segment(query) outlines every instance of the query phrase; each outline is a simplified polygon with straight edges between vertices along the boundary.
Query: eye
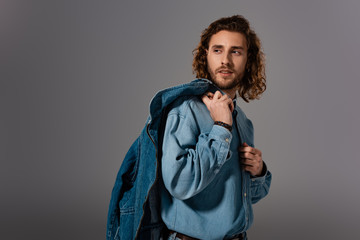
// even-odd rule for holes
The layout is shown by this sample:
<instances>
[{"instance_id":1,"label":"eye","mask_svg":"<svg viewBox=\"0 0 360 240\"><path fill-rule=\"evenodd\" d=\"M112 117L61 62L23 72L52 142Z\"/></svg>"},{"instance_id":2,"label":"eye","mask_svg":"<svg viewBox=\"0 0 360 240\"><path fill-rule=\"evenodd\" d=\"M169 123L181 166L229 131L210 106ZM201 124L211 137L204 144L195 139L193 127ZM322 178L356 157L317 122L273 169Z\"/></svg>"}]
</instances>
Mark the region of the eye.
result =
<instances>
[{"instance_id":1,"label":"eye","mask_svg":"<svg viewBox=\"0 0 360 240\"><path fill-rule=\"evenodd\" d=\"M236 55L241 55L241 52L236 50L233 50L232 53Z\"/></svg>"},{"instance_id":2,"label":"eye","mask_svg":"<svg viewBox=\"0 0 360 240\"><path fill-rule=\"evenodd\" d=\"M212 51L216 54L222 53L221 52L221 50L219 49L215 49Z\"/></svg>"}]
</instances>

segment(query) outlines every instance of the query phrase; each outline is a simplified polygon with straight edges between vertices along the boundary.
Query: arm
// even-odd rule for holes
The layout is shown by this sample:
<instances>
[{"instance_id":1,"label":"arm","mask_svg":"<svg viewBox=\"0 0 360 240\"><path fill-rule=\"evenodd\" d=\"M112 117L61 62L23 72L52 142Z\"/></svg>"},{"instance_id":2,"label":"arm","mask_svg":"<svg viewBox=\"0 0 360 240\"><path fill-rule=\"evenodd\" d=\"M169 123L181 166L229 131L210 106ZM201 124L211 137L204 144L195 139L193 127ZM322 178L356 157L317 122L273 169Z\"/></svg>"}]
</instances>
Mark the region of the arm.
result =
<instances>
[{"instance_id":1,"label":"arm","mask_svg":"<svg viewBox=\"0 0 360 240\"><path fill-rule=\"evenodd\" d=\"M231 132L221 126L213 125L208 132L200 132L198 124L212 124L211 120L204 109L198 109L198 104L188 104L180 111L173 109L168 115L164 134L163 145L162 168L162 174L165 186L172 196L182 200L190 198L204 189L214 178L228 158L228 154L232 137Z\"/></svg>"}]
</instances>

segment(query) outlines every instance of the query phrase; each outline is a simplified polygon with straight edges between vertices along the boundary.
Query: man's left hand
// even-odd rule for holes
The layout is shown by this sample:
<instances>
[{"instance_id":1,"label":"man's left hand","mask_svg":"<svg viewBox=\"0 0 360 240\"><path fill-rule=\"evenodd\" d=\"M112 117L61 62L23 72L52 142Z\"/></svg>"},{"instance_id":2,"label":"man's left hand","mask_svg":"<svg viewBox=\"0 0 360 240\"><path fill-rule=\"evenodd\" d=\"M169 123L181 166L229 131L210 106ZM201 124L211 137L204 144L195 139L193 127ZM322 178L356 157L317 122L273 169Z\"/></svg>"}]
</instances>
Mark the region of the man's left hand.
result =
<instances>
[{"instance_id":1,"label":"man's left hand","mask_svg":"<svg viewBox=\"0 0 360 240\"><path fill-rule=\"evenodd\" d=\"M240 156L242 165L244 170L249 172L251 175L256 176L260 176L262 172L263 168L262 152L258 149L251 147L246 143L243 143L241 147L239 147Z\"/></svg>"}]
</instances>

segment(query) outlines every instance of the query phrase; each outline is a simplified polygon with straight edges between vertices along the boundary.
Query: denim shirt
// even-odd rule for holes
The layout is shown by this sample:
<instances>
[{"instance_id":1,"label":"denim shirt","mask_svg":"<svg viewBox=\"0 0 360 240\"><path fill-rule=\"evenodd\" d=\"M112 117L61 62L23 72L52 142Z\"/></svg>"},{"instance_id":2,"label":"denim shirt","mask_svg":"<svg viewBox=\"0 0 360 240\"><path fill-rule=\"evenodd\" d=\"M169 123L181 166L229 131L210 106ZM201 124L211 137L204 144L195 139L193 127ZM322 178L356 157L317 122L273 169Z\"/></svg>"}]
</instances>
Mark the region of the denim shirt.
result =
<instances>
[{"instance_id":1,"label":"denim shirt","mask_svg":"<svg viewBox=\"0 0 360 240\"><path fill-rule=\"evenodd\" d=\"M150 104L150 115L140 135L134 142L128 151L124 159L118 172L112 192L108 211L107 224L106 239L160 239L161 233L165 226L160 215L160 189L164 188L161 174L161 164L160 160L162 155L161 149L164 126L167 114L169 110L168 106L180 97L187 96L199 96L208 91L214 91L215 86L208 80L204 79L197 79L189 83L180 85L160 91L155 95ZM257 179L250 183L251 191L251 201L255 202L259 200L267 194L270 183L269 177ZM241 123L238 123L240 135L241 135ZM248 139L252 138L252 132Z\"/></svg>"},{"instance_id":2,"label":"denim shirt","mask_svg":"<svg viewBox=\"0 0 360 240\"><path fill-rule=\"evenodd\" d=\"M177 99L172 105L171 110L168 114L164 135L162 165L162 174L165 187L162 191L162 218L169 229L199 239L220 239L229 238L247 230L253 221L253 217L251 203L257 196L251 194L250 173L241 169L238 149L243 141L253 146L253 129L251 121L247 119L241 109L234 103L235 108L233 112L233 128L231 132L223 127L215 125L206 106L199 96L187 96ZM266 170L262 177L251 179L253 183L267 180L267 188L270 184L271 173ZM241 134L239 134L238 128L241 128Z\"/></svg>"}]
</instances>

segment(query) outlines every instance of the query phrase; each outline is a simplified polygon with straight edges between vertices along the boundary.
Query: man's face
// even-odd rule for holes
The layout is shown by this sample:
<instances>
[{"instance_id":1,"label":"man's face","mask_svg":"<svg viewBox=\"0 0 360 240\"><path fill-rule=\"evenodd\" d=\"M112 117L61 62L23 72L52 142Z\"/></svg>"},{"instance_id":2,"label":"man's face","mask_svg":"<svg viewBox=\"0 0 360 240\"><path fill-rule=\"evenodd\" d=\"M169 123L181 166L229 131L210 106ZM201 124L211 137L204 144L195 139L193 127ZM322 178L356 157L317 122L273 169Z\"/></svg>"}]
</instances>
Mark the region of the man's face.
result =
<instances>
[{"instance_id":1,"label":"man's face","mask_svg":"<svg viewBox=\"0 0 360 240\"><path fill-rule=\"evenodd\" d=\"M212 36L209 42L209 49L207 50L207 54L208 72L210 73L211 79L220 89L225 90L236 90L240 82L244 75L247 59L247 46L246 39L244 35L238 32L233 32L222 30Z\"/></svg>"}]
</instances>

